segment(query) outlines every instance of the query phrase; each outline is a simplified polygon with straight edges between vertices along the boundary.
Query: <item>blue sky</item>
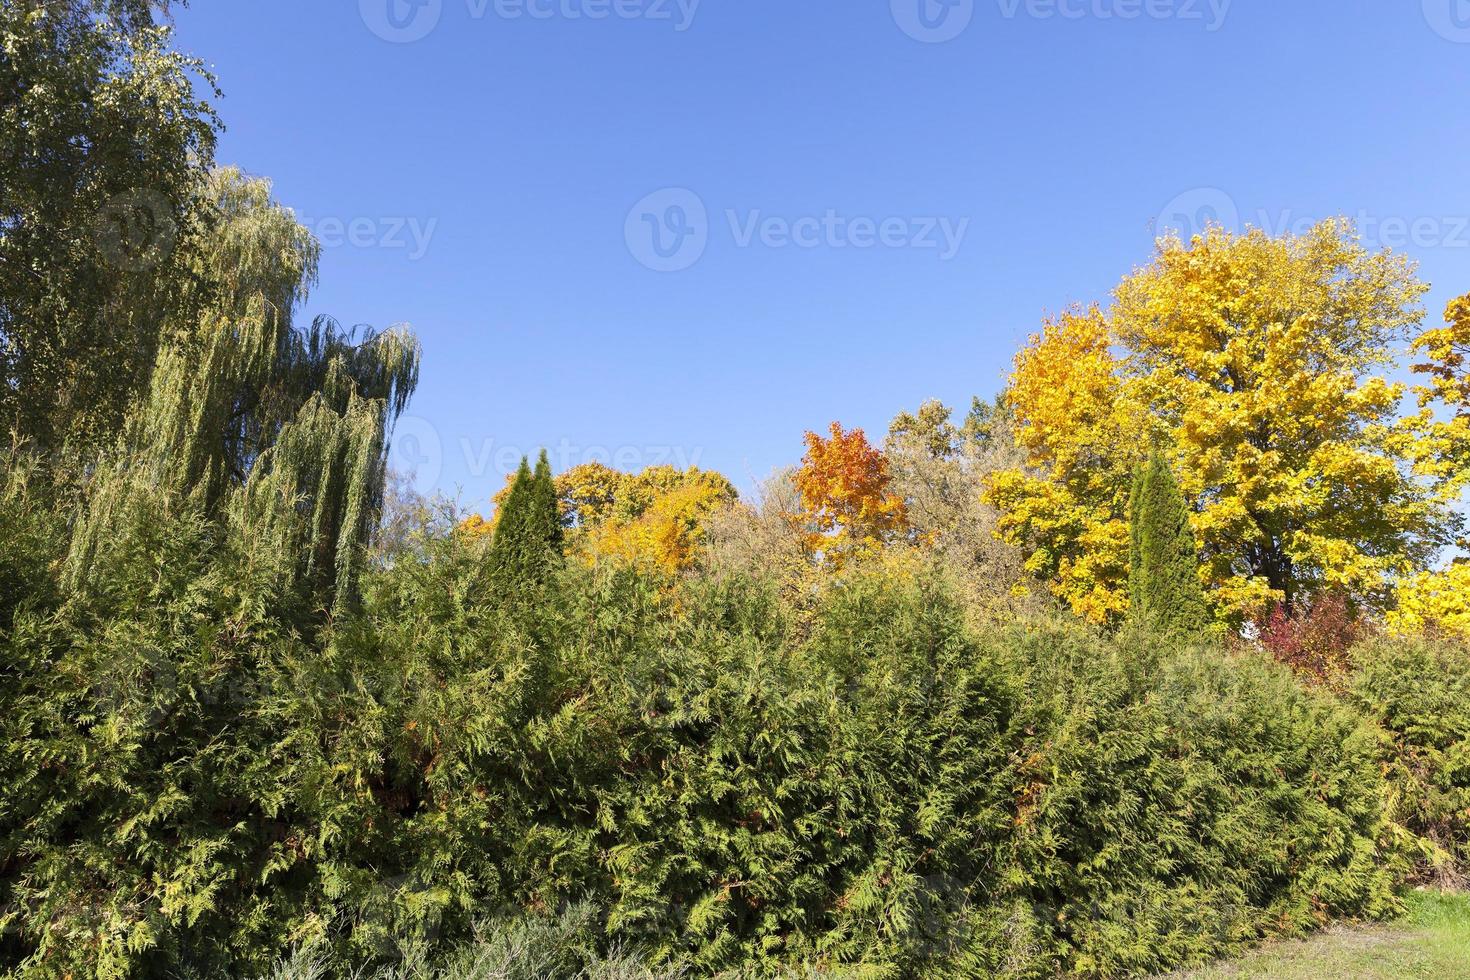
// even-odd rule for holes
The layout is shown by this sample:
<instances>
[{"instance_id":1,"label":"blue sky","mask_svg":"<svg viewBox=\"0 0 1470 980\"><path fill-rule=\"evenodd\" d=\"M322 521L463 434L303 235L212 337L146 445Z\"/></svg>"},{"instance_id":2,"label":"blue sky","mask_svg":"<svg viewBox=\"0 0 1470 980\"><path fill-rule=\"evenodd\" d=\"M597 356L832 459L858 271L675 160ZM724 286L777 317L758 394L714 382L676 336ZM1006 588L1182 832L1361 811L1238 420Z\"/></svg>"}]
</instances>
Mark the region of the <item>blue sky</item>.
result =
<instances>
[{"instance_id":1,"label":"blue sky","mask_svg":"<svg viewBox=\"0 0 1470 980\"><path fill-rule=\"evenodd\" d=\"M562 466L594 458L632 468L663 462L720 469L743 487L800 456L802 433L837 419L880 436L893 414L935 396L959 407L998 390L1014 352L1047 312L1105 296L1123 274L1149 259L1155 227L1216 218L1280 229L1336 213L1365 218L1367 237L1414 255L1431 284L1430 317L1470 285L1470 124L1470 0L320 0L198 0L178 15L179 45L215 66L225 92L220 160L275 179L277 194L325 239L322 283L308 307L354 324L412 323L426 345L423 377L393 461L473 507L493 493L520 454L547 445Z\"/></svg>"}]
</instances>

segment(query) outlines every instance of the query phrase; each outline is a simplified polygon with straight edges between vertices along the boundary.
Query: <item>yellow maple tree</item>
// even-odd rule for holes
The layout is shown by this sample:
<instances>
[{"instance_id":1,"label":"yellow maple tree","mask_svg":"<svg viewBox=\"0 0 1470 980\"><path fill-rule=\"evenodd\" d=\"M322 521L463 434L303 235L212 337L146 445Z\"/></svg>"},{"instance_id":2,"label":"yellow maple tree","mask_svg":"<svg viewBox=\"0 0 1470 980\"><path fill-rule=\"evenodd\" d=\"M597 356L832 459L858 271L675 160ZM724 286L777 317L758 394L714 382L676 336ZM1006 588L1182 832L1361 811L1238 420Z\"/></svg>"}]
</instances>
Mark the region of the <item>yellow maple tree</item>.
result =
<instances>
[{"instance_id":1,"label":"yellow maple tree","mask_svg":"<svg viewBox=\"0 0 1470 980\"><path fill-rule=\"evenodd\" d=\"M1385 603L1397 578L1420 570L1446 539L1446 498L1409 474L1411 455L1394 435L1403 388L1375 373L1390 363L1393 346L1420 320L1424 288L1407 259L1364 249L1346 221L1327 220L1301 235L1271 236L1256 228L1239 235L1214 227L1188 241L1161 239L1153 263L1123 279L1108 310L1069 314L1043 332L1019 357L1006 396L1018 419L1017 440L1029 457L1025 468L994 478L987 497L1004 511L1002 533L1028 551L1031 567L1083 616L1104 623L1126 612L1126 475L1152 444L1163 450L1193 511L1191 521L1204 558L1201 573L1219 610L1237 621L1317 590L1341 590L1367 602Z\"/></svg>"},{"instance_id":2,"label":"yellow maple tree","mask_svg":"<svg viewBox=\"0 0 1470 980\"><path fill-rule=\"evenodd\" d=\"M1397 591L1397 605L1387 614L1388 627L1396 632L1417 633L1432 628L1470 641L1470 561L1460 561L1442 571L1421 573L1403 581Z\"/></svg>"},{"instance_id":3,"label":"yellow maple tree","mask_svg":"<svg viewBox=\"0 0 1470 980\"><path fill-rule=\"evenodd\" d=\"M1113 356L1108 322L1097 307L1071 310L1048 322L1020 353L1004 400L1016 419L1014 439L1027 456L1027 466L994 474L989 483L986 500L999 510L998 534L1024 550L1027 570L1050 586L1077 614L1095 623L1107 623L1125 613L1129 539L1126 508L1133 467L1146 455L1145 420L1131 396L1120 362Z\"/></svg>"},{"instance_id":4,"label":"yellow maple tree","mask_svg":"<svg viewBox=\"0 0 1470 980\"><path fill-rule=\"evenodd\" d=\"M1410 426L1416 437L1420 468L1452 491L1470 485L1470 293L1450 302L1445 313L1446 325L1427 330L1414 340L1412 352L1426 359L1413 366L1415 373L1426 376L1429 382L1416 388L1421 410Z\"/></svg>"},{"instance_id":5,"label":"yellow maple tree","mask_svg":"<svg viewBox=\"0 0 1470 980\"><path fill-rule=\"evenodd\" d=\"M738 495L732 483L721 474L692 467L683 471L668 465L649 467L638 473L622 473L595 462L573 468L556 480L563 511L588 559L607 558L636 563L671 575L692 568L704 541L708 520L716 511L734 502Z\"/></svg>"}]
</instances>

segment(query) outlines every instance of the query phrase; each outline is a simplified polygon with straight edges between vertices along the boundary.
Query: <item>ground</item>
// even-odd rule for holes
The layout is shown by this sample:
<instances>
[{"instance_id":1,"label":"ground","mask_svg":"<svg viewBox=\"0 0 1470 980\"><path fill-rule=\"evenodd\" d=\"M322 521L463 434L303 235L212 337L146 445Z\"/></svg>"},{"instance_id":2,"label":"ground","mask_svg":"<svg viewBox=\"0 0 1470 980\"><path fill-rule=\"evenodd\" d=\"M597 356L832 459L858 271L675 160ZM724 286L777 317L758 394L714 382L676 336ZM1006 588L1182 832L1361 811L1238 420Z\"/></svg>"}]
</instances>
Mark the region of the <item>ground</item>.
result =
<instances>
[{"instance_id":1,"label":"ground","mask_svg":"<svg viewBox=\"0 0 1470 980\"><path fill-rule=\"evenodd\" d=\"M1408 895L1408 912L1402 920L1390 924L1336 928L1306 940L1269 945L1238 960L1198 970L1176 973L1162 980L1244 980L1258 977L1273 980L1470 980L1470 893L1455 894L1421 891Z\"/></svg>"}]
</instances>

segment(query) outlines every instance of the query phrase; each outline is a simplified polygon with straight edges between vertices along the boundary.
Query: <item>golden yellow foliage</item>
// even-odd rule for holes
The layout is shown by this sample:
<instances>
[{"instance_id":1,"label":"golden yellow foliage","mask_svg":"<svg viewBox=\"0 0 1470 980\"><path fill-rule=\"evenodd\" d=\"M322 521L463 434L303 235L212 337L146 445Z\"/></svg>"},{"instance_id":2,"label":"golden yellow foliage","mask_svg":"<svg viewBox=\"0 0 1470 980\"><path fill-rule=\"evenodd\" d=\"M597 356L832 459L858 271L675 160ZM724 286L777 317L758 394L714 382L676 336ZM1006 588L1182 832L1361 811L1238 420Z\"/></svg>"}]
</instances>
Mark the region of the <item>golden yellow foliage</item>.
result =
<instances>
[{"instance_id":1,"label":"golden yellow foliage","mask_svg":"<svg viewBox=\"0 0 1470 980\"><path fill-rule=\"evenodd\" d=\"M457 530L460 534L472 539L493 539L496 524L492 521L488 521L478 514L472 514L458 525Z\"/></svg>"},{"instance_id":2,"label":"golden yellow foliage","mask_svg":"<svg viewBox=\"0 0 1470 980\"><path fill-rule=\"evenodd\" d=\"M573 468L556 480L563 512L579 537L584 554L591 559L601 557L636 563L671 574L685 571L693 565L706 534L706 525L711 515L737 498L734 486L721 474L692 468L682 471L670 466L651 467L636 474L623 473L594 462Z\"/></svg>"},{"instance_id":3,"label":"golden yellow foliage","mask_svg":"<svg viewBox=\"0 0 1470 980\"><path fill-rule=\"evenodd\" d=\"M1413 430L1418 439L1420 468L1453 489L1470 485L1470 294L1451 301L1445 312L1446 326L1427 330L1414 341L1413 352L1428 359L1414 366L1414 372L1428 376L1428 384L1416 388L1422 412L1414 421Z\"/></svg>"},{"instance_id":4,"label":"golden yellow foliage","mask_svg":"<svg viewBox=\"0 0 1470 980\"><path fill-rule=\"evenodd\" d=\"M1255 228L1239 236L1215 227L1187 242L1161 239L1153 264L1124 278L1106 315L1096 309L1068 314L1049 326L1017 359L1008 394L1028 466L993 478L987 497L1004 512L1001 533L1027 550L1029 567L1085 617L1103 623L1125 612L1127 474L1154 442L1160 446L1193 510L1192 525L1204 553L1203 577L1221 611L1239 619L1321 587L1344 590L1366 600L1383 601L1395 578L1422 567L1444 538L1443 498L1404 474L1410 456L1393 432L1403 388L1371 373L1389 362L1393 342L1419 321L1423 287L1407 260L1363 249L1346 221L1326 221L1304 235L1273 238Z\"/></svg>"},{"instance_id":5,"label":"golden yellow foliage","mask_svg":"<svg viewBox=\"0 0 1470 980\"><path fill-rule=\"evenodd\" d=\"M998 535L1024 549L1027 570L1042 580L1080 616L1101 625L1125 613L1129 539L1126 511L1133 466L1146 455L1145 420L1130 396L1120 365L1111 352L1109 326L1096 307L1068 312L1049 322L1018 356L1006 399L1017 421L1014 440L1027 455L1027 468L1002 471L991 478L985 498L1000 511Z\"/></svg>"},{"instance_id":6,"label":"golden yellow foliage","mask_svg":"<svg viewBox=\"0 0 1470 980\"><path fill-rule=\"evenodd\" d=\"M1460 562L1443 571L1422 573L1403 582L1397 592L1397 606L1387 617L1389 627L1397 632L1415 633L1434 628L1470 640L1470 562Z\"/></svg>"}]
</instances>

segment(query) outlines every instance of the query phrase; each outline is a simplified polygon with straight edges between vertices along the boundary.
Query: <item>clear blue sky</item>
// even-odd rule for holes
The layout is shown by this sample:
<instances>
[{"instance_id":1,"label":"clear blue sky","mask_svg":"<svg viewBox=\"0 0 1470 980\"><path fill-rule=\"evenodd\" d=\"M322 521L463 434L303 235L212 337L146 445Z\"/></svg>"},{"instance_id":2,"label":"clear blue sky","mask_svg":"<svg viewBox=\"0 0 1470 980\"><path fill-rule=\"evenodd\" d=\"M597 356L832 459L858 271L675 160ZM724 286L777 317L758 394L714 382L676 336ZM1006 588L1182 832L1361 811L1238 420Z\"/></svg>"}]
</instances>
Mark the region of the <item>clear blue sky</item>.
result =
<instances>
[{"instance_id":1,"label":"clear blue sky","mask_svg":"<svg viewBox=\"0 0 1470 980\"><path fill-rule=\"evenodd\" d=\"M420 459L423 479L477 506L498 487L514 453L549 445L560 463L614 454L625 467L680 460L726 471L741 487L800 456L802 431L839 419L881 435L894 413L934 396L961 407L998 389L1013 353L1048 311L1105 296L1122 275L1149 258L1155 221L1207 216L1280 226L1338 213L1367 216L1369 236L1405 246L1432 285L1430 316L1470 286L1470 0L946 0L719 0L198 0L178 15L179 45L215 66L225 92L220 160L275 179L277 193L327 239L322 284L309 307L352 323L412 323L426 346L423 376L395 463Z\"/></svg>"}]
</instances>

